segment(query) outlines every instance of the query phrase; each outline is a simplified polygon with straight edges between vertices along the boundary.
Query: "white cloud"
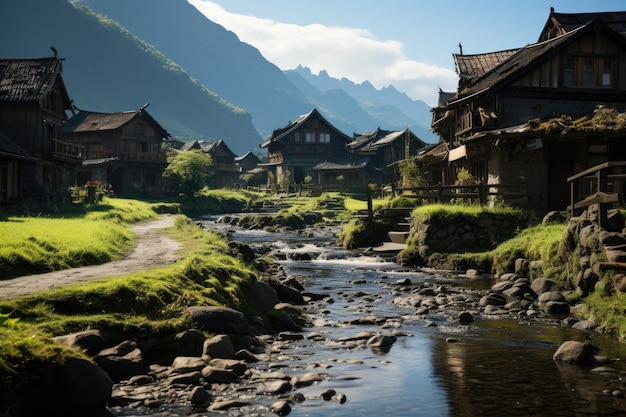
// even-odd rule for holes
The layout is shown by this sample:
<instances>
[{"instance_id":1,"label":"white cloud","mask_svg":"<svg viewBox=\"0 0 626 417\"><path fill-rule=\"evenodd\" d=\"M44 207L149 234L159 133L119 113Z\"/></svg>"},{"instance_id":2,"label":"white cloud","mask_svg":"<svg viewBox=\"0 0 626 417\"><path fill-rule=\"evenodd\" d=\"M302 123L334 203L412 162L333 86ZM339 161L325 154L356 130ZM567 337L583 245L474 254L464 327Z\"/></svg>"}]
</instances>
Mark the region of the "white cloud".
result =
<instances>
[{"instance_id":1,"label":"white cloud","mask_svg":"<svg viewBox=\"0 0 626 417\"><path fill-rule=\"evenodd\" d=\"M347 27L333 27L317 24L303 26L245 15L229 13L217 4L203 0L189 0L189 2L208 18L236 34L240 40L257 48L267 60L273 63L283 70L292 69L300 65L307 67L315 74L325 69L331 77L340 78L344 77L358 83L368 80L377 88L393 85L400 91L406 92L412 99L420 99L433 106L437 104L438 88L451 92L457 87L457 75L449 69L409 59L405 56L404 46L401 42L390 40L378 40L369 30Z\"/></svg>"}]
</instances>

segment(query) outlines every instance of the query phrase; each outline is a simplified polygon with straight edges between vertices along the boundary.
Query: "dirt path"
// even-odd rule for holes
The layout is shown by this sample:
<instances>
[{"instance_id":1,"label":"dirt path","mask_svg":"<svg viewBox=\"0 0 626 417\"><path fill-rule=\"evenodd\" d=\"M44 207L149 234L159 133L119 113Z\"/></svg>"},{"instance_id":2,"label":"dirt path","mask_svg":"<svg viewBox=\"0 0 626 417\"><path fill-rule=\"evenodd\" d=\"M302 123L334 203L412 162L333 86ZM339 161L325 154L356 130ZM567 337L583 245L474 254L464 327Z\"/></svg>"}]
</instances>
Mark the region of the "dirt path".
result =
<instances>
[{"instance_id":1,"label":"dirt path","mask_svg":"<svg viewBox=\"0 0 626 417\"><path fill-rule=\"evenodd\" d=\"M46 273L19 277L8 280L0 281L0 299L6 299L29 294L64 285L80 283L108 276L117 276L126 274L134 271L166 265L180 258L180 243L160 233L158 229L166 228L174 224L174 215L162 215L158 219L144 222L134 225L132 229L136 236L136 246L121 260L109 263Z\"/></svg>"}]
</instances>

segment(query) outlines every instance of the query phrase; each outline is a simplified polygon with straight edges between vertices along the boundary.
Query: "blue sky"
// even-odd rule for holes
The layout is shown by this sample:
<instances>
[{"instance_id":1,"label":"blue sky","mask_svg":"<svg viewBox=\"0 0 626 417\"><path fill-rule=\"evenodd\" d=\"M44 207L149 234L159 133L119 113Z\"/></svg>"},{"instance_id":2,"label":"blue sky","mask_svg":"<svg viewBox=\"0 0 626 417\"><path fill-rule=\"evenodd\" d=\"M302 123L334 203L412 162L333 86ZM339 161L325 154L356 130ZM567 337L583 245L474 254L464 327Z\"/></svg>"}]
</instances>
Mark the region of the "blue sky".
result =
<instances>
[{"instance_id":1,"label":"blue sky","mask_svg":"<svg viewBox=\"0 0 626 417\"><path fill-rule=\"evenodd\" d=\"M299 64L308 67L316 74L321 70L326 70L330 76L337 78L345 77L358 83L368 80L378 88L393 85L413 98L435 106L438 88L449 91L454 90L457 82L452 54L459 52L458 43L463 44L463 54L474 54L516 48L535 42L548 18L551 6L556 12L572 13L626 10L626 2L619 0L529 0L522 1L492 0L471 1L459 0L317 0L313 2L300 0L188 0L211 20L234 32L243 41L258 48L265 58L284 70L295 68Z\"/></svg>"}]
</instances>

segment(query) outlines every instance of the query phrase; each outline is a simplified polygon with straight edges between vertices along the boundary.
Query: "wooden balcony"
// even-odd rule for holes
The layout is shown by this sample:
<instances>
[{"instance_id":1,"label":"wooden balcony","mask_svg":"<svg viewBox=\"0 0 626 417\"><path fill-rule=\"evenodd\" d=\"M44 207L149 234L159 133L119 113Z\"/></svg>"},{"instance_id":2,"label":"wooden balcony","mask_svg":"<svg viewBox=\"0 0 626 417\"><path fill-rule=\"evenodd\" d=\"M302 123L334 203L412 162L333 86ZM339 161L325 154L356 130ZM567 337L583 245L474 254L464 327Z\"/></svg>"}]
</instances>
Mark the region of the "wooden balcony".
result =
<instances>
[{"instance_id":1,"label":"wooden balcony","mask_svg":"<svg viewBox=\"0 0 626 417\"><path fill-rule=\"evenodd\" d=\"M49 140L48 151L51 155L53 159L62 160L67 162L82 163L84 156L84 146L74 144L50 138Z\"/></svg>"}]
</instances>

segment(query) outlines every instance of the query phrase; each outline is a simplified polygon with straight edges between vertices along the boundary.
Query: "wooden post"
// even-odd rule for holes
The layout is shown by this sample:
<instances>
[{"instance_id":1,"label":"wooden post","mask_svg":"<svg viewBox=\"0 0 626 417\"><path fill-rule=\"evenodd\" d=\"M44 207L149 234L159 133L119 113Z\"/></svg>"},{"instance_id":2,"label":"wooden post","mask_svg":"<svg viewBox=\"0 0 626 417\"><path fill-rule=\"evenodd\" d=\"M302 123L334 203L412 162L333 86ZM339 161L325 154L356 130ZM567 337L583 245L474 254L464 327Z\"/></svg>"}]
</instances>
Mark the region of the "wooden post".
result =
<instances>
[{"instance_id":1,"label":"wooden post","mask_svg":"<svg viewBox=\"0 0 626 417\"><path fill-rule=\"evenodd\" d=\"M367 200L368 220L370 223L373 219L373 205L371 191L369 186L367 186L366 191Z\"/></svg>"},{"instance_id":2,"label":"wooden post","mask_svg":"<svg viewBox=\"0 0 626 417\"><path fill-rule=\"evenodd\" d=\"M486 205L484 187L482 180L480 183L479 181L478 188L479 204L482 206Z\"/></svg>"},{"instance_id":3,"label":"wooden post","mask_svg":"<svg viewBox=\"0 0 626 417\"><path fill-rule=\"evenodd\" d=\"M438 185L438 202L441 203L442 203L443 193L443 188L441 182L439 182Z\"/></svg>"}]
</instances>

